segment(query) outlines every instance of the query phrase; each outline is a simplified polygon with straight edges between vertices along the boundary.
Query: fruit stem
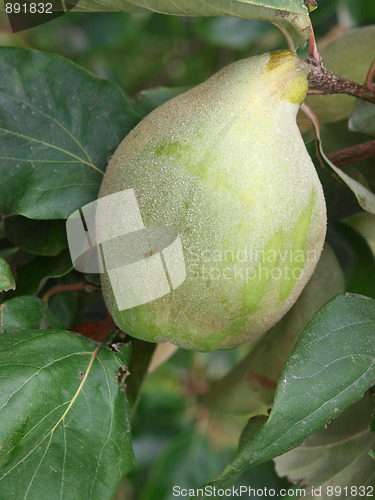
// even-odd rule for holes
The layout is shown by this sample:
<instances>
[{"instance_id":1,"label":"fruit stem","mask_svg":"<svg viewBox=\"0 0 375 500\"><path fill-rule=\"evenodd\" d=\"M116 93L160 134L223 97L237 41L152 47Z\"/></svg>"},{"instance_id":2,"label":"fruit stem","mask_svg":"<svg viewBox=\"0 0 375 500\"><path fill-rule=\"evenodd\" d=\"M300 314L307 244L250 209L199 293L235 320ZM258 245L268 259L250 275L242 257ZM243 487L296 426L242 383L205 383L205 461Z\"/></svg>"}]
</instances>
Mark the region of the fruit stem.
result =
<instances>
[{"instance_id":1,"label":"fruit stem","mask_svg":"<svg viewBox=\"0 0 375 500\"><path fill-rule=\"evenodd\" d=\"M356 97L370 102L375 103L375 86L373 81L375 74L375 58L372 63L368 72L366 80L366 86L361 85L346 78L336 74L326 69L323 65L322 57L319 52L316 43L313 27L310 19L310 25L311 33L307 43L309 56L306 60L308 67L308 81L313 87L309 89L308 94L312 95L325 94L337 94L342 93Z\"/></svg>"},{"instance_id":2,"label":"fruit stem","mask_svg":"<svg viewBox=\"0 0 375 500\"><path fill-rule=\"evenodd\" d=\"M363 86L346 78L329 71L321 64L320 64L315 60L310 57L306 61L309 66L309 70L308 79L309 83L313 85L315 89L323 90L325 94L335 94L344 93L370 102L375 103L375 93Z\"/></svg>"}]
</instances>

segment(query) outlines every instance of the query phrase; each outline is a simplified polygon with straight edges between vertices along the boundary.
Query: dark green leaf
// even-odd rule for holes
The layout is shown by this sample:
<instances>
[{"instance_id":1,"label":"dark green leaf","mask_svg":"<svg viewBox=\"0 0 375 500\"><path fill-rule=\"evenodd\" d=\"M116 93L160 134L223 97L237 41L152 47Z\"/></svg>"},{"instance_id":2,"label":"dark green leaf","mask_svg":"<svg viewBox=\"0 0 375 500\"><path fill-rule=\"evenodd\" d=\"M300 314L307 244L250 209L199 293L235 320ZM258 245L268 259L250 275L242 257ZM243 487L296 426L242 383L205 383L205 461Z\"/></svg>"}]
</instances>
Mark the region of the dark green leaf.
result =
<instances>
[{"instance_id":1,"label":"dark green leaf","mask_svg":"<svg viewBox=\"0 0 375 500\"><path fill-rule=\"evenodd\" d=\"M327 303L311 320L300 337L280 376L276 391L275 402L268 420L261 429L249 440L244 442L231 462L217 479L210 484L221 488L234 483L241 473L249 467L265 462L294 448L341 413L346 408L361 398L366 390L373 385L375 378L375 338L373 334L375 327L375 300L353 294L340 294Z\"/></svg>"},{"instance_id":2,"label":"dark green leaf","mask_svg":"<svg viewBox=\"0 0 375 500\"><path fill-rule=\"evenodd\" d=\"M186 351L176 353L177 361L174 365L175 357L170 360L146 378L142 388L142 396L133 418L134 425L134 446L138 449L137 458L138 463L145 465L151 463L155 455L170 437L186 429L187 420L185 416L189 405L183 388L186 387L186 376L190 371L195 352ZM126 384L130 384L131 376ZM146 435L151 438L145 440ZM188 358L188 366L186 362Z\"/></svg>"},{"instance_id":3,"label":"dark green leaf","mask_svg":"<svg viewBox=\"0 0 375 500\"><path fill-rule=\"evenodd\" d=\"M345 147L349 146L351 140L356 144L361 141L361 134L351 133L346 129L343 130L344 123L340 122L320 129L319 125L315 117L311 114L318 139L319 152L320 156L314 155L321 164L323 168L331 169L341 181L343 181L356 197L358 203L362 209L375 214L375 176L373 172L373 167L375 163L372 159L365 163L365 167L362 167L362 162L358 162L342 169L337 166L329 159L327 155L334 147L346 141ZM345 217L351 214L350 209L344 209L341 217ZM341 131L339 142L337 139L337 131ZM361 169L358 168L358 163L361 163ZM367 136L362 136L366 141ZM343 200L340 197L340 204Z\"/></svg>"},{"instance_id":4,"label":"dark green leaf","mask_svg":"<svg viewBox=\"0 0 375 500\"><path fill-rule=\"evenodd\" d=\"M332 487L335 493L334 498L343 500L349 497L374 496L371 487L375 489L375 476L374 463L368 454L369 448L375 445L375 436L370 434L369 427L369 421L374 410L374 397L367 393L363 399L349 408L325 429L316 433L300 446L275 459L277 473L281 476L287 476L291 482L302 482L305 486L306 494L303 498L312 498L311 491L312 485L316 491L321 488L321 495L314 495L325 500L332 498L327 487ZM366 488L360 491L359 487Z\"/></svg>"},{"instance_id":5,"label":"dark green leaf","mask_svg":"<svg viewBox=\"0 0 375 500\"><path fill-rule=\"evenodd\" d=\"M0 257L10 263L12 263L15 258L20 251L20 249L16 247L8 247L4 249L1 249L0 252Z\"/></svg>"},{"instance_id":6,"label":"dark green leaf","mask_svg":"<svg viewBox=\"0 0 375 500\"><path fill-rule=\"evenodd\" d=\"M320 156L318 157L316 153L315 143L312 141L306 144L307 150L314 164L320 180L322 184L326 202L327 210L327 216L329 221L335 221L359 212L361 209L357 200L352 190L332 171L331 167L321 162Z\"/></svg>"},{"instance_id":7,"label":"dark green leaf","mask_svg":"<svg viewBox=\"0 0 375 500\"><path fill-rule=\"evenodd\" d=\"M231 16L268 21L278 26L293 40L296 45L301 45L308 39L310 31L308 11L301 0L268 0L266 4L263 0L234 0L230 2L226 0L217 0L213 2L209 0L150 0L146 3L142 0L117 0L113 1L105 0L81 0L73 10L104 10L114 10L141 13L152 11L167 14L189 16Z\"/></svg>"},{"instance_id":8,"label":"dark green leaf","mask_svg":"<svg viewBox=\"0 0 375 500\"><path fill-rule=\"evenodd\" d=\"M3 46L0 51L0 70L2 77L0 83L0 214L19 214L36 219L62 219L68 217L73 211L96 198L108 158L120 142L139 120L137 115L120 89L111 82L99 79L81 68L57 55Z\"/></svg>"},{"instance_id":9,"label":"dark green leaf","mask_svg":"<svg viewBox=\"0 0 375 500\"><path fill-rule=\"evenodd\" d=\"M63 276L69 272L73 267L70 255L68 250L64 250L61 254L52 257L38 256L25 265L19 267L16 280L17 286L16 295L32 295L37 292L48 278L53 277L58 277Z\"/></svg>"},{"instance_id":10,"label":"dark green leaf","mask_svg":"<svg viewBox=\"0 0 375 500\"><path fill-rule=\"evenodd\" d=\"M16 285L10 268L8 264L4 259L0 258L0 292L3 291L7 291L12 289L14 290Z\"/></svg>"},{"instance_id":11,"label":"dark green leaf","mask_svg":"<svg viewBox=\"0 0 375 500\"><path fill-rule=\"evenodd\" d=\"M65 328L69 328L74 325L78 309L82 304L79 303L79 299L82 298L82 294L76 290L71 290L54 294L48 299L48 305L51 310L63 323ZM48 282L48 287L52 288L53 286L69 284L77 282L77 276L69 274L62 277L51 280L51 283Z\"/></svg>"},{"instance_id":12,"label":"dark green leaf","mask_svg":"<svg viewBox=\"0 0 375 500\"><path fill-rule=\"evenodd\" d=\"M139 500L172 500L178 497L183 498L189 498L188 491L192 488L198 488L207 476L214 474L223 467L228 460L233 451L233 446L213 448L210 440L196 428L185 428L184 430L174 434L164 447L161 452L156 448L155 443L156 437L149 434L143 436L137 444L138 455L144 455L152 465L146 481L144 483L144 468L137 470L139 477L135 486ZM265 483L270 488L274 488L277 495L282 487L288 486L287 481L276 476L272 462L268 462L246 472L239 482L235 486L238 492L240 486L251 485L255 490L264 488ZM219 422L210 420L210 428L216 427L218 434L222 433ZM227 499L237 499L239 494L234 492L233 496L229 494L224 497ZM260 500L260 496L252 495L253 500ZM127 494L117 500L128 500ZM146 467L144 462L142 467Z\"/></svg>"},{"instance_id":13,"label":"dark green leaf","mask_svg":"<svg viewBox=\"0 0 375 500\"><path fill-rule=\"evenodd\" d=\"M366 24L375 21L375 5L373 0L364 0L353 2L350 0L341 0L338 5L340 11L340 15L345 16L349 18L347 22L351 25L357 26L361 24Z\"/></svg>"},{"instance_id":14,"label":"dark green leaf","mask_svg":"<svg viewBox=\"0 0 375 500\"><path fill-rule=\"evenodd\" d=\"M340 151L352 147L358 147L373 140L371 136L365 133L354 132L349 130L347 121L345 120L340 122L334 123L321 127L321 141L326 155ZM354 153L349 163L340 167L343 172L362 184L370 191L375 192L375 158L371 157L356 161ZM335 163L334 159L330 160ZM350 185L348 186L352 189Z\"/></svg>"},{"instance_id":15,"label":"dark green leaf","mask_svg":"<svg viewBox=\"0 0 375 500\"><path fill-rule=\"evenodd\" d=\"M27 252L39 255L51 256L56 255L68 246L66 234L66 222L62 220L49 221L32 220L22 216L6 217L4 221L6 234L10 241L16 246Z\"/></svg>"},{"instance_id":16,"label":"dark green leaf","mask_svg":"<svg viewBox=\"0 0 375 500\"><path fill-rule=\"evenodd\" d=\"M337 256L344 273L346 284L346 291L360 294L375 298L375 258L366 240L354 229L344 224L337 223L334 227L330 227L328 233L327 237Z\"/></svg>"},{"instance_id":17,"label":"dark green leaf","mask_svg":"<svg viewBox=\"0 0 375 500\"><path fill-rule=\"evenodd\" d=\"M127 384L127 391L129 403L132 408L132 412L134 413L141 395L141 391L154 350L155 350L156 344L136 339L131 339L132 345L132 357L130 361L130 372L132 375Z\"/></svg>"},{"instance_id":18,"label":"dark green leaf","mask_svg":"<svg viewBox=\"0 0 375 500\"><path fill-rule=\"evenodd\" d=\"M375 108L374 104L363 100L357 99L352 110L349 122L349 126L351 130L368 134L369 135L375 136Z\"/></svg>"},{"instance_id":19,"label":"dark green leaf","mask_svg":"<svg viewBox=\"0 0 375 500\"><path fill-rule=\"evenodd\" d=\"M21 296L9 300L0 306L0 316L1 334L11 329L45 329L52 328L59 329L63 328L62 322L51 312L46 303L37 297L29 296Z\"/></svg>"},{"instance_id":20,"label":"dark green leaf","mask_svg":"<svg viewBox=\"0 0 375 500\"><path fill-rule=\"evenodd\" d=\"M345 219L343 222L353 228L361 234L366 240L372 251L375 257L375 215L366 212L362 212Z\"/></svg>"},{"instance_id":21,"label":"dark green leaf","mask_svg":"<svg viewBox=\"0 0 375 500\"><path fill-rule=\"evenodd\" d=\"M373 418L370 424L370 428L371 432L375 433L375 415L374 413ZM370 450L369 454L375 461L375 448L371 450Z\"/></svg>"},{"instance_id":22,"label":"dark green leaf","mask_svg":"<svg viewBox=\"0 0 375 500\"><path fill-rule=\"evenodd\" d=\"M372 138L366 131L358 132L354 132L348 128L348 121L345 119L340 121L321 126L320 131L322 140L324 144L324 149L327 154L339 150L352 146L354 146L372 139Z\"/></svg>"},{"instance_id":23,"label":"dark green leaf","mask_svg":"<svg viewBox=\"0 0 375 500\"><path fill-rule=\"evenodd\" d=\"M209 476L216 473L222 465L221 456L217 453L213 453L207 441L203 435L193 429L188 429L172 438L159 456L154 462L150 475L140 498L140 500L169 500L173 498L173 485L177 486L182 489L196 488Z\"/></svg>"},{"instance_id":24,"label":"dark green leaf","mask_svg":"<svg viewBox=\"0 0 375 500\"><path fill-rule=\"evenodd\" d=\"M11 330L0 336L0 375L2 382L0 400L0 440L2 444L1 456L0 498L25 498L32 500L64 498L68 499L111 500L120 481L134 464L130 438L128 409L123 387L117 381L118 368L122 365L127 366L129 350L126 346L117 354L85 338L66 331Z\"/></svg>"}]
</instances>

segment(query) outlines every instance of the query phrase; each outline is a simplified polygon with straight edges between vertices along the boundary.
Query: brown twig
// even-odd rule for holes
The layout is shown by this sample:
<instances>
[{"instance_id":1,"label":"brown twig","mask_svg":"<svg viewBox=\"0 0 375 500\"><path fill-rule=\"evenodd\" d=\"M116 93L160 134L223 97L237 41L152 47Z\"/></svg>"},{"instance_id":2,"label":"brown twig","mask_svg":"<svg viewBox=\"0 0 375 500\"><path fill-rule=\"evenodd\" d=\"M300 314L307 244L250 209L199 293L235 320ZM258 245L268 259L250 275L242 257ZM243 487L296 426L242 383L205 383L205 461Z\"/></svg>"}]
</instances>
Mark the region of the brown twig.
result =
<instances>
[{"instance_id":1,"label":"brown twig","mask_svg":"<svg viewBox=\"0 0 375 500\"><path fill-rule=\"evenodd\" d=\"M344 93L370 102L375 103L375 86L373 81L375 74L375 58L370 67L366 80L366 86L361 85L346 78L336 74L326 69L323 65L322 58L317 47L313 28L310 20L311 33L308 42L308 47L309 57L306 61L308 68L308 81L313 86L309 88L308 94L312 95L331 94L335 94Z\"/></svg>"},{"instance_id":2,"label":"brown twig","mask_svg":"<svg viewBox=\"0 0 375 500\"><path fill-rule=\"evenodd\" d=\"M327 154L327 158L338 167L358 161L370 158L375 156L375 140L371 140L364 143L353 146L342 150Z\"/></svg>"},{"instance_id":3,"label":"brown twig","mask_svg":"<svg viewBox=\"0 0 375 500\"><path fill-rule=\"evenodd\" d=\"M43 296L43 301L48 302L49 298L53 295L57 293L65 291L80 290L84 290L89 291L99 289L96 285L90 284L86 282L77 282L77 283L57 285L48 290Z\"/></svg>"},{"instance_id":4,"label":"brown twig","mask_svg":"<svg viewBox=\"0 0 375 500\"><path fill-rule=\"evenodd\" d=\"M341 76L327 70L324 66L314 59L310 57L306 61L309 67L308 81L315 88L324 91L325 94L337 94L342 93L354 96L370 102L375 103L375 93L370 91L368 88Z\"/></svg>"}]
</instances>

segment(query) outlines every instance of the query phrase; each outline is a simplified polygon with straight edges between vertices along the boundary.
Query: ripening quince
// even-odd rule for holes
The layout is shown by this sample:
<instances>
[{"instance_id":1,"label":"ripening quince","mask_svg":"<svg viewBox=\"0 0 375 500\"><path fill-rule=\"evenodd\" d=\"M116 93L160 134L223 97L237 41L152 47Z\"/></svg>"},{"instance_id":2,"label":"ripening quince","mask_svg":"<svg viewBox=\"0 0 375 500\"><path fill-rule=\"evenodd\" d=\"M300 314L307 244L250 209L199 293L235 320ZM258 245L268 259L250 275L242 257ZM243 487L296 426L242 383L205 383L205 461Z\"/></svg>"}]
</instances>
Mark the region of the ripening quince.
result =
<instances>
[{"instance_id":1,"label":"ripening quince","mask_svg":"<svg viewBox=\"0 0 375 500\"><path fill-rule=\"evenodd\" d=\"M110 161L101 186L100 198L127 189L134 189L144 226L171 226L177 230L181 241L187 278L169 293L132 308L119 310L108 274L102 274L103 295L109 310L118 326L131 336L152 342L169 341L181 347L203 351L235 347L247 342L271 328L292 306L308 281L319 259L326 232L326 208L321 185L296 123L296 114L307 92L307 72L303 62L291 51L278 51L238 61L224 68L203 83L160 106L140 122L122 142ZM106 213L106 223L110 229L117 217L117 213ZM119 284L125 288L133 285L128 281ZM151 249L146 258L151 258L155 249Z\"/></svg>"}]
</instances>

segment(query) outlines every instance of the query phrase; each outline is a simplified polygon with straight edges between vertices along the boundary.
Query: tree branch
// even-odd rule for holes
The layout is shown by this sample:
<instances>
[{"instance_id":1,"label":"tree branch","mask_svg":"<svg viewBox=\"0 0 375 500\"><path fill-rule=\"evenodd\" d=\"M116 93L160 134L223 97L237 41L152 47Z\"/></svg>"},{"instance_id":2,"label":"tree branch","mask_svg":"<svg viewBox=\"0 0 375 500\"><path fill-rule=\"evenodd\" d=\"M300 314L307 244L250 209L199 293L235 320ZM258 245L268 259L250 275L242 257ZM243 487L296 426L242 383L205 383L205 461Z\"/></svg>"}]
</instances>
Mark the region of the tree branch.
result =
<instances>
[{"instance_id":1,"label":"tree branch","mask_svg":"<svg viewBox=\"0 0 375 500\"><path fill-rule=\"evenodd\" d=\"M330 153L326 155L330 161L339 167L347 164L366 159L370 158L375 156L375 140L371 140L364 143L353 146L336 152Z\"/></svg>"},{"instance_id":2,"label":"tree branch","mask_svg":"<svg viewBox=\"0 0 375 500\"><path fill-rule=\"evenodd\" d=\"M54 294L66 291L79 290L83 290L90 291L95 290L100 288L93 284L85 282L77 282L77 283L57 285L49 289L42 297L43 301L48 302L49 298Z\"/></svg>"},{"instance_id":3,"label":"tree branch","mask_svg":"<svg viewBox=\"0 0 375 500\"><path fill-rule=\"evenodd\" d=\"M306 61L308 65L308 81L314 88L322 91L326 94L333 94L344 93L370 102L375 103L375 93L371 91L366 87L341 76L329 71L322 65L320 61L310 56Z\"/></svg>"}]
</instances>

